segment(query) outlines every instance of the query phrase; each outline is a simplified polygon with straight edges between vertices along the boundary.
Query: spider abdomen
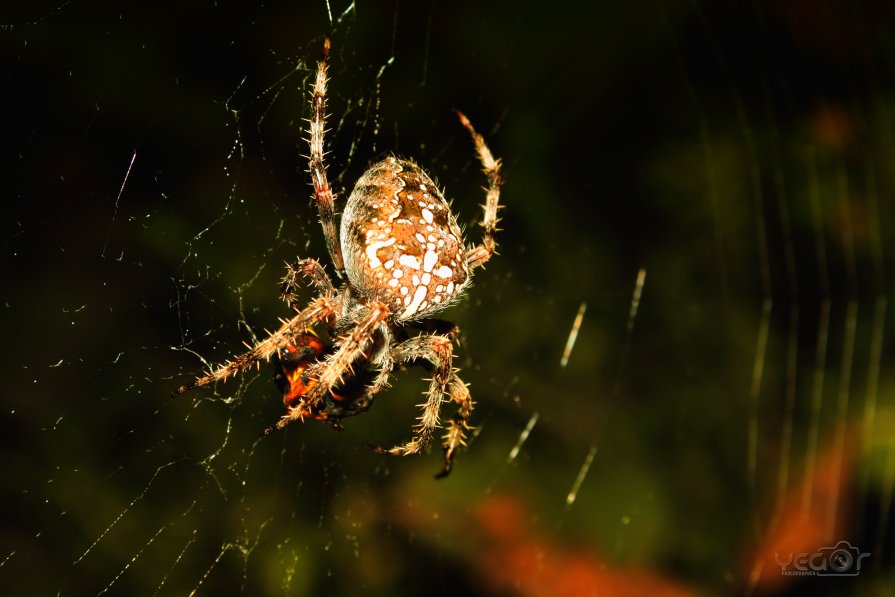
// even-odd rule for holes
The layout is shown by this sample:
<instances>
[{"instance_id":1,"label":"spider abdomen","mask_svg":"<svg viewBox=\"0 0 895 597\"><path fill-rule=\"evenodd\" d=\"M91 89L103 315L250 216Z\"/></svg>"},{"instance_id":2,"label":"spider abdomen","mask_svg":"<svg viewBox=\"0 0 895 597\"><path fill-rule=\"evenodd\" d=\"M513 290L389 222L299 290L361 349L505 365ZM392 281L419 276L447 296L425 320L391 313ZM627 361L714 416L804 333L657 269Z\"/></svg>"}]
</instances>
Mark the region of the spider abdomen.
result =
<instances>
[{"instance_id":1,"label":"spider abdomen","mask_svg":"<svg viewBox=\"0 0 895 597\"><path fill-rule=\"evenodd\" d=\"M341 222L340 239L347 275L352 286L368 298L384 302L398 320L419 319L441 310L460 294L468 282L470 275L462 233L443 195L428 175L411 161L390 157L371 166L358 181L348 200Z\"/></svg>"}]
</instances>

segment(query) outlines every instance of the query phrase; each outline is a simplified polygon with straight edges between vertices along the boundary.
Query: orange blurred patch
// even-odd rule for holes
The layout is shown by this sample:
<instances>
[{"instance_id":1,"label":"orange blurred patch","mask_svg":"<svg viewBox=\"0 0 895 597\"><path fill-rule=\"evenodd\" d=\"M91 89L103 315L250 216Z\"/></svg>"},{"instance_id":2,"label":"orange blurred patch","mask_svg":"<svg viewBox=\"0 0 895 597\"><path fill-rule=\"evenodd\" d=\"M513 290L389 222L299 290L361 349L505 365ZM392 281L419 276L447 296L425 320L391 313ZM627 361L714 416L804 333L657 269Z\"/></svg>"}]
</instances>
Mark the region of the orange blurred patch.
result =
<instances>
[{"instance_id":1,"label":"orange blurred patch","mask_svg":"<svg viewBox=\"0 0 895 597\"><path fill-rule=\"evenodd\" d=\"M464 512L459 501L444 509L438 508L433 511L433 499L417 500L398 499L391 503L397 517L421 536L441 537L454 555L463 561L476 583L482 585L485 593L539 597L582 597L596 595L608 595L678 597L697 595L697 591L647 566L620 567L608 562L593 549L568 545L553 535L537 531L531 523L535 517L522 500L508 494L493 494L473 505L470 511Z\"/></svg>"},{"instance_id":2,"label":"orange blurred patch","mask_svg":"<svg viewBox=\"0 0 895 597\"><path fill-rule=\"evenodd\" d=\"M616 567L608 563L594 551L560 544L553 537L533 531L528 523L532 516L521 501L508 495L497 495L487 499L476 507L473 516L476 524L472 527L479 529L481 542L478 573L495 592L503 594L507 592L528 596L579 597L589 595L625 595L676 596L695 595L694 591L663 575L646 567Z\"/></svg>"},{"instance_id":3,"label":"orange blurred patch","mask_svg":"<svg viewBox=\"0 0 895 597\"><path fill-rule=\"evenodd\" d=\"M783 575L778 559L785 562L792 554L812 554L819 549L836 544L840 540L847 539L842 519L848 505L849 482L853 474L856 452L855 434L851 429L843 431L845 440L842 450L838 449L834 435L815 460L813 466L813 474L808 474L788 492L782 507L776 516L777 524L763 539L750 560L749 584L762 594L776 592L799 577Z\"/></svg>"}]
</instances>

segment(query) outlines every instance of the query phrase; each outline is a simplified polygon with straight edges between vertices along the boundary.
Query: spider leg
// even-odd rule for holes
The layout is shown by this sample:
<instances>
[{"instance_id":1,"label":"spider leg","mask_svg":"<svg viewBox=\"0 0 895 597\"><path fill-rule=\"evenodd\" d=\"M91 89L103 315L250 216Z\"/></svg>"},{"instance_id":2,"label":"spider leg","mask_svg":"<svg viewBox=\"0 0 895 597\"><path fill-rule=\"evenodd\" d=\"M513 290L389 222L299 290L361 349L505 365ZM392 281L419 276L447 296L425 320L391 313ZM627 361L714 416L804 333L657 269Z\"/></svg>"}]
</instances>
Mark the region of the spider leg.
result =
<instances>
[{"instance_id":1,"label":"spider leg","mask_svg":"<svg viewBox=\"0 0 895 597\"><path fill-rule=\"evenodd\" d=\"M379 393L390 387L390 377L394 370L395 366L395 363L390 357L384 365L383 365L373 382L366 388L365 395L372 401L373 397Z\"/></svg>"},{"instance_id":2,"label":"spider leg","mask_svg":"<svg viewBox=\"0 0 895 597\"><path fill-rule=\"evenodd\" d=\"M468 424L474 405L467 386L456 374L452 374L448 387L448 392L452 400L458 404L458 410L448 423L446 433L444 437L444 469L435 477L438 479L443 478L450 474L455 456L460 447L466 445L466 432L472 429Z\"/></svg>"},{"instance_id":3,"label":"spider leg","mask_svg":"<svg viewBox=\"0 0 895 597\"><path fill-rule=\"evenodd\" d=\"M361 356L372 340L375 332L388 315L388 309L383 303L376 301L369 305L367 312L348 335L337 342L338 349L328 357L317 367L320 371L319 375L315 375L317 382L312 389L307 392L299 404L290 408L277 424L276 428L281 429L293 421L308 415L312 410L333 387L342 382L345 375L350 371L352 363Z\"/></svg>"},{"instance_id":4,"label":"spider leg","mask_svg":"<svg viewBox=\"0 0 895 597\"><path fill-rule=\"evenodd\" d=\"M313 259L298 260L295 265L286 264L287 272L281 282L281 296L291 306L297 302L297 294L299 287L299 279L301 275L307 277L322 296L331 297L335 295L335 289L323 266L317 261Z\"/></svg>"},{"instance_id":5,"label":"spider leg","mask_svg":"<svg viewBox=\"0 0 895 597\"><path fill-rule=\"evenodd\" d=\"M268 338L255 345L247 352L234 358L222 366L214 370L207 375L181 387L174 392L174 396L178 396L190 390L221 381L241 372L259 361L269 359L278 350L290 342L297 334L318 323L333 318L335 310L335 301L326 297L322 297L313 302L309 306L283 325L278 331L270 334Z\"/></svg>"},{"instance_id":6,"label":"spider leg","mask_svg":"<svg viewBox=\"0 0 895 597\"><path fill-rule=\"evenodd\" d=\"M328 251L336 270L336 274L340 279L344 279L344 263L335 223L334 197L327 178L326 165L324 159L324 144L326 109L326 89L330 40L328 36L324 43L322 58L318 61L316 74L311 93L311 115L309 121L309 170L311 177L318 211Z\"/></svg>"},{"instance_id":7,"label":"spider leg","mask_svg":"<svg viewBox=\"0 0 895 597\"><path fill-rule=\"evenodd\" d=\"M431 364L433 374L425 403L421 405L423 412L415 429L415 435L411 440L402 445L387 449L375 446L369 446L378 453L401 456L417 453L430 443L435 429L439 426L440 408L453 373L452 365L453 349L450 338L437 335L421 335L407 340L399 345L394 351L394 360L401 362L422 359Z\"/></svg>"},{"instance_id":8,"label":"spider leg","mask_svg":"<svg viewBox=\"0 0 895 597\"><path fill-rule=\"evenodd\" d=\"M456 112L461 123L471 134L478 156L488 181L482 226L484 230L483 243L466 252L467 265L471 271L487 262L496 251L495 234L497 230L500 189L502 182L500 175L501 161L493 157L483 138L474 128L465 115L458 111Z\"/></svg>"}]
</instances>

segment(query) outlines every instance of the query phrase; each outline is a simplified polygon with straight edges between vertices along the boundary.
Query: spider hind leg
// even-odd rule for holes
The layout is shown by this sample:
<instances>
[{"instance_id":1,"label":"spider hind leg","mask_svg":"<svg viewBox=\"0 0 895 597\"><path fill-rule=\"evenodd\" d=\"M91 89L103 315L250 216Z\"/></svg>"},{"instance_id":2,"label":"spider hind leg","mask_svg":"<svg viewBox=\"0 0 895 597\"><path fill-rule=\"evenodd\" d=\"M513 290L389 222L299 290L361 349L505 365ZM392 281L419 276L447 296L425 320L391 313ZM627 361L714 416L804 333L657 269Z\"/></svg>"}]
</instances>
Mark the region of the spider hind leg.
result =
<instances>
[{"instance_id":1,"label":"spider hind leg","mask_svg":"<svg viewBox=\"0 0 895 597\"><path fill-rule=\"evenodd\" d=\"M376 453L400 456L418 453L430 443L440 420L440 409L446 395L459 405L459 411L448 424L448 428L444 443L445 466L436 478L442 478L450 472L454 458L460 447L465 444L466 432L469 428L466 422L472 412L472 402L465 384L456 375L452 368L453 348L451 338L446 336L424 334L409 339L400 344L393 352L393 358L396 362L407 363L422 361L427 364L432 376L429 388L426 393L427 399L421 406L423 411L416 426L413 438L404 444L389 448L385 448L368 444Z\"/></svg>"}]
</instances>

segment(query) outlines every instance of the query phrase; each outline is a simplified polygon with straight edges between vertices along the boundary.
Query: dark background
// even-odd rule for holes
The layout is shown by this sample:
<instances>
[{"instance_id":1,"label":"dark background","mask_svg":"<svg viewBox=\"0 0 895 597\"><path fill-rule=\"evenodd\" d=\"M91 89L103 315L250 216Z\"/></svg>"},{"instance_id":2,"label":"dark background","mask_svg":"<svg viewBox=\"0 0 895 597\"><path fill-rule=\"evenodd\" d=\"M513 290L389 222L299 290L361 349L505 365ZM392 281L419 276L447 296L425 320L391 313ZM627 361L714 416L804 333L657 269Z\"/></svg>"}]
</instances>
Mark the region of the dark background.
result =
<instances>
[{"instance_id":1,"label":"dark background","mask_svg":"<svg viewBox=\"0 0 895 597\"><path fill-rule=\"evenodd\" d=\"M893 587L892 495L895 478L895 377L892 373L890 286L895 178L895 12L888 3L824 1L731 3L406 2L402 3L66 3L0 11L3 112L2 329L6 331L0 438L2 463L0 583L11 594L555 594L882 594ZM476 400L476 434L448 480L436 482L439 450L408 459L383 459L362 445L399 443L408 435L424 385L422 371L404 372L371 412L348 421L341 435L313 421L261 439L283 408L267 369L172 401L170 391L261 337L289 312L277 296L284 261L326 256L302 156L309 80L326 33L333 34L328 147L331 179L343 198L369 163L391 152L417 160L446 188L471 243L477 240L484 180L453 108L465 111L505 165L500 255L478 274L465 300L445 314L462 327L458 362ZM868 556L856 577L783 577L774 556L814 552L846 540ZM567 367L559 360L581 302L588 308ZM638 310L630 316L639 271L646 271Z\"/></svg>"}]
</instances>

